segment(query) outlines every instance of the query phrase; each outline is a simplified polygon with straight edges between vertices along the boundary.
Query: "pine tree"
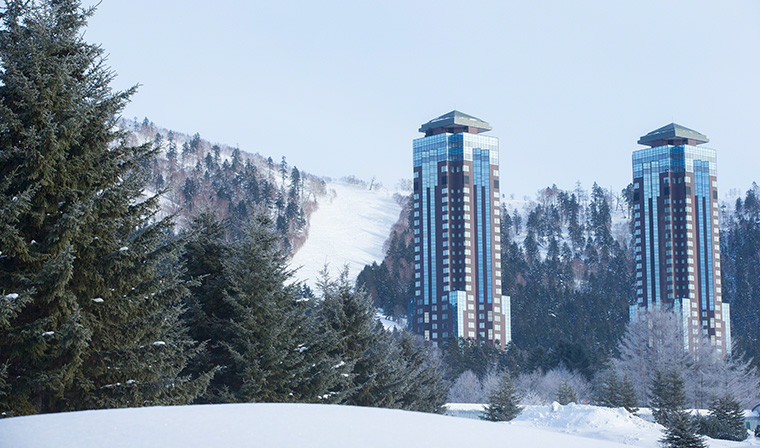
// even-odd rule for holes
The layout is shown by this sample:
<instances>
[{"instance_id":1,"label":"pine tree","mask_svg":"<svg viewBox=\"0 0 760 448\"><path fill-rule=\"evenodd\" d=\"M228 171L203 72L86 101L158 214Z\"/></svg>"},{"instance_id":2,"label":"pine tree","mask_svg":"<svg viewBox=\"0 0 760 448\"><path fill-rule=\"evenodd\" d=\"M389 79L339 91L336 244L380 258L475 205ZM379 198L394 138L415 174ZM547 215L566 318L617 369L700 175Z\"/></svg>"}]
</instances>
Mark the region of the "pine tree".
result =
<instances>
[{"instance_id":1,"label":"pine tree","mask_svg":"<svg viewBox=\"0 0 760 448\"><path fill-rule=\"evenodd\" d=\"M633 414L638 413L638 402L634 385L626 372L620 384L620 391L619 396L620 400L619 405L625 408L629 412Z\"/></svg>"},{"instance_id":2,"label":"pine tree","mask_svg":"<svg viewBox=\"0 0 760 448\"><path fill-rule=\"evenodd\" d=\"M513 419L521 413L523 409L519 404L520 398L516 390L508 373L504 373L497 388L491 393L488 399L488 403L484 408L484 413L480 419L491 421L509 421Z\"/></svg>"},{"instance_id":3,"label":"pine tree","mask_svg":"<svg viewBox=\"0 0 760 448\"><path fill-rule=\"evenodd\" d=\"M560 404L565 405L572 403L577 403L578 399L571 385L564 379L560 384L557 393L557 400Z\"/></svg>"},{"instance_id":4,"label":"pine tree","mask_svg":"<svg viewBox=\"0 0 760 448\"><path fill-rule=\"evenodd\" d=\"M633 384L626 373L621 381L616 369L612 368L601 377L601 381L596 391L596 400L598 405L609 407L623 407L629 412L634 413L638 412L636 393L634 389Z\"/></svg>"},{"instance_id":5,"label":"pine tree","mask_svg":"<svg viewBox=\"0 0 760 448\"><path fill-rule=\"evenodd\" d=\"M724 396L713 401L710 407L710 415L709 419L714 420L716 429L718 429L713 433L704 434L710 437L727 440L740 441L747 439L747 433L742 409L736 399L730 396Z\"/></svg>"},{"instance_id":6,"label":"pine tree","mask_svg":"<svg viewBox=\"0 0 760 448\"><path fill-rule=\"evenodd\" d=\"M618 374L614 368L604 374L598 384L596 391L596 401L597 405L607 407L619 407L621 386Z\"/></svg>"},{"instance_id":7,"label":"pine tree","mask_svg":"<svg viewBox=\"0 0 760 448\"><path fill-rule=\"evenodd\" d=\"M442 376L443 366L440 356L436 356L431 347L415 338L409 331L394 331L394 339L401 349L401 355L405 362L404 376L405 392L399 401L399 408L414 411L436 413L441 413L445 412L446 394L446 388Z\"/></svg>"},{"instance_id":8,"label":"pine tree","mask_svg":"<svg viewBox=\"0 0 760 448\"><path fill-rule=\"evenodd\" d=\"M135 89L113 93L108 86L114 74L103 64L103 49L83 42L82 31L92 10L82 10L78 0L42 0L38 2L7 0L0 30L0 176L0 205L11 214L0 219L0 284L7 290L0 314L7 320L0 328L0 361L13 381L0 402L0 411L15 415L91 408L187 403L204 388L209 375L197 380L180 375L186 363L197 351L179 320L181 300L188 290L179 279L178 244L170 239L172 223L166 220L152 222L158 199L139 200L146 178L143 167L149 166L153 151L149 145L134 148L125 144L126 134L114 131L118 115Z\"/></svg>"},{"instance_id":9,"label":"pine tree","mask_svg":"<svg viewBox=\"0 0 760 448\"><path fill-rule=\"evenodd\" d=\"M331 369L341 373L343 381L335 384L329 393L330 400L344 404L366 406L396 407L393 395L403 393L403 384L402 373L404 366L399 361L400 355L397 348L390 344L388 336L382 326L375 318L375 310L371 303L363 292L354 290L348 280L347 270L336 280L330 280L325 274L319 285L323 298L321 312L323 317L324 333L330 335L332 348L329 352L330 356L341 360Z\"/></svg>"},{"instance_id":10,"label":"pine tree","mask_svg":"<svg viewBox=\"0 0 760 448\"><path fill-rule=\"evenodd\" d=\"M684 380L676 369L671 369L667 371L657 370L650 389L651 395L650 407L656 422L668 427L671 416L676 414L684 409L686 400L684 389Z\"/></svg>"},{"instance_id":11,"label":"pine tree","mask_svg":"<svg viewBox=\"0 0 760 448\"><path fill-rule=\"evenodd\" d=\"M234 335L228 322L235 317L231 308L228 304L230 291L230 280L225 264L231 258L232 244L226 241L224 227L211 213L202 213L190 223L182 260L186 266L185 277L195 282L187 299L187 310L183 318L187 322L190 336L197 341L208 341L207 350L192 363L188 370L193 373L203 372L219 368L203 396L198 399L200 403L219 403L236 401L229 388L236 390L240 387L237 372L229 367L228 352L226 341L231 340Z\"/></svg>"},{"instance_id":12,"label":"pine tree","mask_svg":"<svg viewBox=\"0 0 760 448\"><path fill-rule=\"evenodd\" d=\"M264 215L255 216L242 239L233 243L225 243L221 226L212 215L205 214L194 221L193 230L198 235L188 246L186 257L189 274L199 279L189 303L187 318L193 336L208 342L209 350L207 357L194 368L204 371L219 365L221 369L202 401L207 402L259 402L312 401L320 391L311 389L319 370L326 368L320 361L310 359L317 350L313 346L319 339L308 325L307 304L299 302L299 284L286 285L292 274L287 267L285 254L279 247L279 238L272 230L271 221Z\"/></svg>"},{"instance_id":13,"label":"pine tree","mask_svg":"<svg viewBox=\"0 0 760 448\"><path fill-rule=\"evenodd\" d=\"M695 432L695 427L689 414L682 409L670 412L664 436L660 441L663 447L668 448L706 448L707 446L703 438Z\"/></svg>"}]
</instances>

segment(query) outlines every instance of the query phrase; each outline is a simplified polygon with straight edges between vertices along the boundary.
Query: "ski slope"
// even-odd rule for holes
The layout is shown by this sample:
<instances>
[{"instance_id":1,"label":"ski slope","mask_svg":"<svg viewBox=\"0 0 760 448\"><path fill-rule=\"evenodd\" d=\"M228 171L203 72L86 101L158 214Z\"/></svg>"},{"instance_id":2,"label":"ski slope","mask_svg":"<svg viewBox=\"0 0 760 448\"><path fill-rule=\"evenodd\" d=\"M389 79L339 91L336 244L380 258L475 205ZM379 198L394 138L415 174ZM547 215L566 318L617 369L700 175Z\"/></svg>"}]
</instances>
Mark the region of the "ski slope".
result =
<instances>
[{"instance_id":1,"label":"ski slope","mask_svg":"<svg viewBox=\"0 0 760 448\"><path fill-rule=\"evenodd\" d=\"M327 195L318 199L318 209L311 215L308 237L305 243L296 253L291 262L291 267L296 270L295 279L301 281L314 288L320 277L320 273L327 264L329 274L333 278L337 277L346 266L349 271L349 278L353 281L364 266L373 262L381 262L384 257L383 245L389 236L391 228L398 219L402 208L394 199L395 192L380 188L370 190L365 186L334 182L329 182L326 187Z\"/></svg>"}]
</instances>

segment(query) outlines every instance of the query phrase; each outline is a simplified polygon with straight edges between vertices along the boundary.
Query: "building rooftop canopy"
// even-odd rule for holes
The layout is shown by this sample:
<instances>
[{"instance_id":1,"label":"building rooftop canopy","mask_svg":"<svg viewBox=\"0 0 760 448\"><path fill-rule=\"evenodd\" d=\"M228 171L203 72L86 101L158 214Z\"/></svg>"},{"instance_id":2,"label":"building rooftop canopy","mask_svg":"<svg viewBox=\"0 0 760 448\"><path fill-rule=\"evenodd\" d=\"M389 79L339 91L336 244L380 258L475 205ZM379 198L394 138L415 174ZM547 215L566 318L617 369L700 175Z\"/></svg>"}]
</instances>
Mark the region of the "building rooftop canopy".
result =
<instances>
[{"instance_id":1,"label":"building rooftop canopy","mask_svg":"<svg viewBox=\"0 0 760 448\"><path fill-rule=\"evenodd\" d=\"M492 127L487 123L479 119L455 110L450 112L432 120L424 124L419 128L419 132L423 132L428 136L447 132L450 133L459 133L463 132L474 133L478 133L492 130Z\"/></svg>"},{"instance_id":2,"label":"building rooftop canopy","mask_svg":"<svg viewBox=\"0 0 760 448\"><path fill-rule=\"evenodd\" d=\"M638 141L639 144L645 145L653 147L668 145L681 145L685 144L692 145L696 145L709 142L708 137L698 132L675 123L671 123L642 136Z\"/></svg>"}]
</instances>

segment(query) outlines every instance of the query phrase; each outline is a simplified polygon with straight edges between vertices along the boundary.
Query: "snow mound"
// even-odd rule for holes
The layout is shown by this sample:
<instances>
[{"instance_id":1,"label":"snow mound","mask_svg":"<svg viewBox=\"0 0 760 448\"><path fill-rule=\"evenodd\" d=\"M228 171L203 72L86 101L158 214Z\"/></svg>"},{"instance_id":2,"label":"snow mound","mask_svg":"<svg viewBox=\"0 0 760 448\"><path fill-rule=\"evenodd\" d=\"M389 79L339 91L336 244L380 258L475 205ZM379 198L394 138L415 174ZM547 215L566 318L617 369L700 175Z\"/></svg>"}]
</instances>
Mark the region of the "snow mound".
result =
<instances>
[{"instance_id":1,"label":"snow mound","mask_svg":"<svg viewBox=\"0 0 760 448\"><path fill-rule=\"evenodd\" d=\"M159 447L163 448L224 447L354 447L373 448L434 446L439 447L488 446L585 448L612 448L624 446L613 442L595 440L526 427L397 410L314 404L230 404L101 410L19 417L0 420L0 433L3 446L18 448L82 448Z\"/></svg>"},{"instance_id":2,"label":"snow mound","mask_svg":"<svg viewBox=\"0 0 760 448\"><path fill-rule=\"evenodd\" d=\"M360 447L364 448L419 447L507 446L517 448L561 447L566 448L618 448L634 446L661 448L662 427L630 414L623 409L613 409L582 405L529 406L513 422L501 423L397 410L314 404L227 404L99 410L0 419L0 446L18 448L81 448L122 447L203 448L220 446L229 447ZM710 448L759 447L760 440L750 436L744 443L707 439ZM448 404L449 410L476 412L482 409L482 404Z\"/></svg>"},{"instance_id":3,"label":"snow mound","mask_svg":"<svg viewBox=\"0 0 760 448\"><path fill-rule=\"evenodd\" d=\"M331 182L326 185L327 194L318 199L318 209L311 215L308 236L303 246L293 256L291 267L296 268L295 279L301 281L314 288L320 277L320 273L327 263L330 276L335 279L346 266L352 279L368 264L382 261L384 257L383 245L389 236L391 228L400 215L401 207L394 199L394 192L383 188L375 188L371 190L366 186Z\"/></svg>"},{"instance_id":4,"label":"snow mound","mask_svg":"<svg viewBox=\"0 0 760 448\"><path fill-rule=\"evenodd\" d=\"M587 405L580 405L572 403L563 406L555 403L550 406L529 406L512 423L513 425L540 428L558 432L631 445L650 447L659 447L658 441L662 436L662 425L646 421L622 408L609 408Z\"/></svg>"}]
</instances>

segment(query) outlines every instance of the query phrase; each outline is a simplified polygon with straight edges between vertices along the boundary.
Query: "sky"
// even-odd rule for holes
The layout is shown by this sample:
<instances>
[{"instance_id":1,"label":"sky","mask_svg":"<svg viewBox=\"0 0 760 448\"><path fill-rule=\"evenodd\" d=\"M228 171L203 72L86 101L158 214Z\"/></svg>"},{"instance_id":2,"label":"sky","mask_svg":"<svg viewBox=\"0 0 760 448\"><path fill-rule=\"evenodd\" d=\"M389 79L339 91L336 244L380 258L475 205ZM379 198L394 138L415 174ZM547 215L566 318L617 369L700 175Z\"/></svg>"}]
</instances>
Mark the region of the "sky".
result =
<instances>
[{"instance_id":1,"label":"sky","mask_svg":"<svg viewBox=\"0 0 760 448\"><path fill-rule=\"evenodd\" d=\"M122 115L127 118L148 118L157 125L267 155L313 174L338 178L351 174L368 181L374 177L390 188L412 174L412 140L421 136L419 125L455 109L490 123L500 142L501 193L520 199L553 184L565 189L597 184L619 191L631 181L631 152L639 148L638 137L673 121L709 136L708 146L717 150L719 187L724 195L733 188L739 194L760 179L760 148L754 139L760 124L760 1L752 0L703 1L699 0L498 1L294 1L103 0L90 20L84 40L102 45L117 76L112 85L116 90L141 85Z\"/></svg>"}]
</instances>

